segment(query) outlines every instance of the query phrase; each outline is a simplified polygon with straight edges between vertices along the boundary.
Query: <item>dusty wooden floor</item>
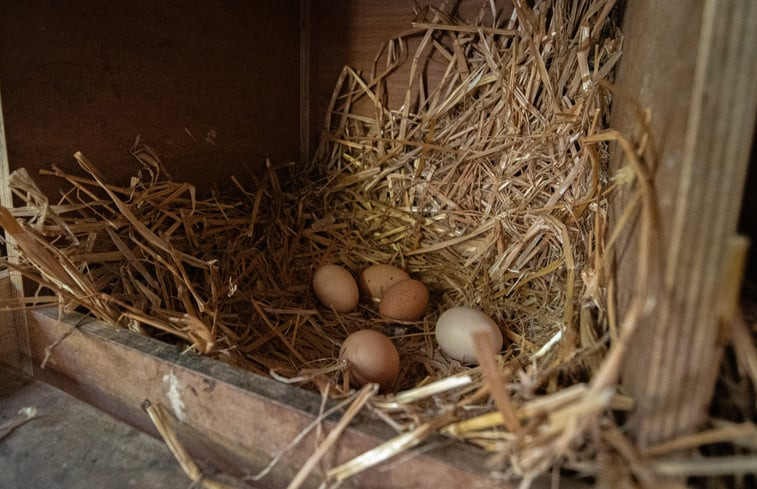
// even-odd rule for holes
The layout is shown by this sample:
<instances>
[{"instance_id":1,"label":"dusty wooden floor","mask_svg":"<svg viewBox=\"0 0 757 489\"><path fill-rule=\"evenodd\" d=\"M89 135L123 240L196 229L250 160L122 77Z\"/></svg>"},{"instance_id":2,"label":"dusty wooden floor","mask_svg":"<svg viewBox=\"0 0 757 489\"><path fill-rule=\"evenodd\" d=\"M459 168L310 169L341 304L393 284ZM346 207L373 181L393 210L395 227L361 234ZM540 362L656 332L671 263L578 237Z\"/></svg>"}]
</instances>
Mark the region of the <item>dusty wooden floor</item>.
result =
<instances>
[{"instance_id":1,"label":"dusty wooden floor","mask_svg":"<svg viewBox=\"0 0 757 489\"><path fill-rule=\"evenodd\" d=\"M23 378L0 368L0 489L99 488L103 489L142 488L184 488L190 484L171 454L162 442L123 423L47 384ZM7 429L10 423L24 418L18 412L25 408L36 408L37 416L12 430Z\"/></svg>"}]
</instances>

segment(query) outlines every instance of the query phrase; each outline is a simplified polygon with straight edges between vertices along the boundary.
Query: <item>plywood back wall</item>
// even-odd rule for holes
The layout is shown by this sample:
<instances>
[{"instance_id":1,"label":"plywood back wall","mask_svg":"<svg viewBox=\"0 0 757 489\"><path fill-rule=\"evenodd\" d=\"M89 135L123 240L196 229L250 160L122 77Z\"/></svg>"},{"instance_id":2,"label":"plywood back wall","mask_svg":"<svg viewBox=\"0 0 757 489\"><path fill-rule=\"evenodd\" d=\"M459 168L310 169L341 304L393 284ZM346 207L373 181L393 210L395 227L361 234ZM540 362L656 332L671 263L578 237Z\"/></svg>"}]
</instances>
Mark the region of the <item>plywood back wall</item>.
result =
<instances>
[{"instance_id":1,"label":"plywood back wall","mask_svg":"<svg viewBox=\"0 0 757 489\"><path fill-rule=\"evenodd\" d=\"M299 2L295 0L244 2L226 1L104 2L85 0L74 2L5 2L0 17L0 77L11 166L36 170L54 163L67 168L76 168L71 155L79 149L101 168L110 180L121 183L136 169L127 152L138 134L147 145L153 146L176 179L188 180L205 189L213 182L227 186L231 175L244 177L262 166L267 156L276 161L298 158L299 126ZM47 180L45 189L55 191L55 184Z\"/></svg>"}]
</instances>

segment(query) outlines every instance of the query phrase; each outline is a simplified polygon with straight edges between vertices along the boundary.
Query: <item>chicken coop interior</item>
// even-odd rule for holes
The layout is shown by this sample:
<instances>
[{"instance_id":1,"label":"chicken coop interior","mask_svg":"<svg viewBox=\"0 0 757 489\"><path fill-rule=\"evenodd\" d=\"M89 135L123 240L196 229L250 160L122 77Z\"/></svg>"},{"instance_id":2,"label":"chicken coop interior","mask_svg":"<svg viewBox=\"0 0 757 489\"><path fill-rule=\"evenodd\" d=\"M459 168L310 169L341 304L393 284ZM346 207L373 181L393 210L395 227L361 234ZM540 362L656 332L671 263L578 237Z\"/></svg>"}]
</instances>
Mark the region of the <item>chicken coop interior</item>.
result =
<instances>
[{"instance_id":1,"label":"chicken coop interior","mask_svg":"<svg viewBox=\"0 0 757 489\"><path fill-rule=\"evenodd\" d=\"M0 470L14 487L205 487L212 488L389 487L753 487L757 470L757 219L757 33L757 2L741 0L641 4L620 0L533 1L487 0L303 0L82 2L13 2L0 12L0 221L4 233L0 283ZM346 346L362 330L377 331L399 358L392 374L364 380ZM473 313L489 332L446 338L440 333L444 315L459 307ZM389 266L403 277L376 293L365 275L371 266ZM354 302L341 310L341 281L354 282ZM418 307L398 289L410 282L423 293ZM319 289L316 275L330 265L348 278L330 276Z\"/></svg>"}]
</instances>

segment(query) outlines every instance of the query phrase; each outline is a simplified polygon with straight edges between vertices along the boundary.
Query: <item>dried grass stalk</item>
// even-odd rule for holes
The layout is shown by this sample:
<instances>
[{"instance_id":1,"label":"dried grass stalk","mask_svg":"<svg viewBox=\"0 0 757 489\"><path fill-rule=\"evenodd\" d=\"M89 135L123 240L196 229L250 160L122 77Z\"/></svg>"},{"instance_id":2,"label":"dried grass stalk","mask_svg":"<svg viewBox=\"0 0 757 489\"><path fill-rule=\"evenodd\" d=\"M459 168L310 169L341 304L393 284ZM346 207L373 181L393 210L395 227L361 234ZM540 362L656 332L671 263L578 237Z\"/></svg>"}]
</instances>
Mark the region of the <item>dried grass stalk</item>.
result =
<instances>
[{"instance_id":1,"label":"dried grass stalk","mask_svg":"<svg viewBox=\"0 0 757 489\"><path fill-rule=\"evenodd\" d=\"M17 415L0 425L0 441L7 437L15 430L38 416L38 412L36 407L31 406L19 409Z\"/></svg>"},{"instance_id":2,"label":"dried grass stalk","mask_svg":"<svg viewBox=\"0 0 757 489\"><path fill-rule=\"evenodd\" d=\"M206 476L180 441L173 424L177 422L167 410L160 404L155 404L145 401L145 408L151 420L171 452L187 476L192 482L192 487L200 487L204 489L239 489L243 487L249 488L251 486L238 483L225 482L212 477Z\"/></svg>"}]
</instances>

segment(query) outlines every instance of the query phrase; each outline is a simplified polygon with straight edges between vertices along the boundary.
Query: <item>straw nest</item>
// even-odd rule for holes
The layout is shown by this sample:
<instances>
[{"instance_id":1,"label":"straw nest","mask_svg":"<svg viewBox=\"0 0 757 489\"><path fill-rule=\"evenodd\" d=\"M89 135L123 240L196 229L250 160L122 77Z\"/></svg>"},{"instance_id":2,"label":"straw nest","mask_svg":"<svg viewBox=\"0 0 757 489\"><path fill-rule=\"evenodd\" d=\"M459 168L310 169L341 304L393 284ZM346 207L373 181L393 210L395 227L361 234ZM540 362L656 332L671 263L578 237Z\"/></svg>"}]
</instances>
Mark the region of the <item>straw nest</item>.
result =
<instances>
[{"instance_id":1,"label":"straw nest","mask_svg":"<svg viewBox=\"0 0 757 489\"><path fill-rule=\"evenodd\" d=\"M81 152L75 155L86 175L71 175L55 167L46 173L60 177L68 188L51 204L24 170L13 173L10 185L24 206L0 212L0 223L12 235L22 255L20 263L6 263L41 285L26 306L56 304L66 310L83 308L102 320L167 340L277 379L310 386L359 408L365 404L403 434L391 444L327 472L332 482L344 479L439 432L474 443L494 453L494 469L527 482L559 463L592 474L600 469L591 462L608 439L624 443L615 425L596 422L612 409L628 409L631 401L615 393L617 364L624 351L607 292L612 278L607 257L607 196L611 191L606 144L618 136L608 131L609 80L621 51L622 37L611 21L612 0L580 0L573 2L539 2L531 9L517 1L511 17L466 23L436 8L419 11L411 30L387 43L369 77L346 67L339 78L328 111L324 138L313 161L306 165L269 163L251 190L234 181L230 192L199 199L191 185L171 180L153 150L138 142L130 151L141 167L128 186L110 185ZM309 285L314 269L332 261L356 272L373 263L396 264L424 282L431 290L431 305L422 321L402 324L380 317L374 304L365 303L348 315L329 310L317 303ZM351 332L361 328L379 329L393 338L404 365L395 391L379 396L369 387L354 394L337 359L341 341ZM432 338L435 319L447 308L458 304L478 307L495 319L509 341L500 356L481 350L481 367L471 368L443 356ZM409 64L409 82L400 107L387 106L386 82ZM642 171L632 164L621 172L619 181L630 182ZM425 76L430 63L442 68L438 77ZM611 335L620 345L607 351Z\"/></svg>"}]
</instances>

